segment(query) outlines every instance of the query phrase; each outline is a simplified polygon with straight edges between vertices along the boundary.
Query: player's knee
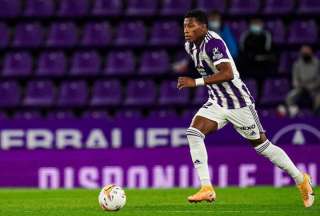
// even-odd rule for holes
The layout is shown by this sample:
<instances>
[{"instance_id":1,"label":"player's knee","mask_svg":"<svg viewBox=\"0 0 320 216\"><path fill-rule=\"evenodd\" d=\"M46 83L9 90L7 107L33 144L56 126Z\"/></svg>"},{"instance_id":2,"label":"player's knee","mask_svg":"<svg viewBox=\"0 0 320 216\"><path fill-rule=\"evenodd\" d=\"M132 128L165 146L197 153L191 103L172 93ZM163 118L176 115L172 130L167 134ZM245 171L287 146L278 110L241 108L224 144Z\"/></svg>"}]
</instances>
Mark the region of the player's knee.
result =
<instances>
[{"instance_id":1,"label":"player's knee","mask_svg":"<svg viewBox=\"0 0 320 216\"><path fill-rule=\"evenodd\" d=\"M198 128L190 127L186 130L186 135L189 141L190 141L190 139L198 138L203 139L205 138L205 134L202 133Z\"/></svg>"},{"instance_id":2,"label":"player's knee","mask_svg":"<svg viewBox=\"0 0 320 216\"><path fill-rule=\"evenodd\" d=\"M267 140L267 138L265 134L266 133L260 133L260 138L255 140L249 140L249 141L253 147L255 147L263 143Z\"/></svg>"},{"instance_id":3,"label":"player's knee","mask_svg":"<svg viewBox=\"0 0 320 216\"><path fill-rule=\"evenodd\" d=\"M195 116L195 117L192 122L190 128L195 128L205 135L216 130L217 130L218 126L216 122L210 120L200 116Z\"/></svg>"}]
</instances>

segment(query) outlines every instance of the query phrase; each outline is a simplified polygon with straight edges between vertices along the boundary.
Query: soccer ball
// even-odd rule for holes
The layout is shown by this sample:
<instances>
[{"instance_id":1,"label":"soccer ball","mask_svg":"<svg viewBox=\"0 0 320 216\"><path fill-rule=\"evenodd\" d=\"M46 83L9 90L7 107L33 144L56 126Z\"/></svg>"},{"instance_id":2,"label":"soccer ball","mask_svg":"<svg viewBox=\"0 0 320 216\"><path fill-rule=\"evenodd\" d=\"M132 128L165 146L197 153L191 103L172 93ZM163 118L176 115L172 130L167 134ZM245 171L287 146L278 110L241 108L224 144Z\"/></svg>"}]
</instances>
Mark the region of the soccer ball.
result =
<instances>
[{"instance_id":1,"label":"soccer ball","mask_svg":"<svg viewBox=\"0 0 320 216\"><path fill-rule=\"evenodd\" d=\"M103 210L108 211L117 211L124 207L124 206L126 203L126 195L124 191L121 187L114 185L105 185L107 186L103 187L99 194L98 199L100 205Z\"/></svg>"}]
</instances>

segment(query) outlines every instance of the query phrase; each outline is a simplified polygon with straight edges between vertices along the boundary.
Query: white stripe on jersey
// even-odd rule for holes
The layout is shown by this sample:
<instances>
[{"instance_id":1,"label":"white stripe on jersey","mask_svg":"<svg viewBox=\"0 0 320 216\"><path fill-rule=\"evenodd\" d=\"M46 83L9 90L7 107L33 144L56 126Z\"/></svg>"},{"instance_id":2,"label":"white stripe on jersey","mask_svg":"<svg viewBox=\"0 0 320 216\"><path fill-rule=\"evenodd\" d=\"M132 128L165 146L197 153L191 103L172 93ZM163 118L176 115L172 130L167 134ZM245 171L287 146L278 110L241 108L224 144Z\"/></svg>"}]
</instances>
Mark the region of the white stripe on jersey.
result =
<instances>
[{"instance_id":1,"label":"white stripe on jersey","mask_svg":"<svg viewBox=\"0 0 320 216\"><path fill-rule=\"evenodd\" d=\"M197 49L192 47L192 50L191 50L194 62L195 66L199 65L198 64L197 57Z\"/></svg>"},{"instance_id":2,"label":"white stripe on jersey","mask_svg":"<svg viewBox=\"0 0 320 216\"><path fill-rule=\"evenodd\" d=\"M231 63L230 59L221 59L213 63L214 65L215 66L219 64L224 62L228 62Z\"/></svg>"},{"instance_id":3,"label":"white stripe on jersey","mask_svg":"<svg viewBox=\"0 0 320 216\"><path fill-rule=\"evenodd\" d=\"M185 48L186 52L190 55L191 52L190 49L189 43L185 43Z\"/></svg>"},{"instance_id":4,"label":"white stripe on jersey","mask_svg":"<svg viewBox=\"0 0 320 216\"><path fill-rule=\"evenodd\" d=\"M239 101L235 95L235 94L231 88L228 82L223 82L222 84L225 88L227 93L229 94L233 101L235 108L240 108L241 106L240 107L240 103Z\"/></svg>"},{"instance_id":5,"label":"white stripe on jersey","mask_svg":"<svg viewBox=\"0 0 320 216\"><path fill-rule=\"evenodd\" d=\"M220 90L219 90L218 86L213 84L214 85L210 85L211 87L215 89L222 102L222 107L228 107L227 103L227 99L226 98ZM212 89L211 91L213 92ZM216 99L218 100L217 97Z\"/></svg>"},{"instance_id":6,"label":"white stripe on jersey","mask_svg":"<svg viewBox=\"0 0 320 216\"><path fill-rule=\"evenodd\" d=\"M242 97L245 101L246 104L252 104L251 98L250 100L251 95L248 95L243 89L242 86L246 86L245 85L242 81L243 80L239 79L234 81L233 80L234 85L238 88L240 92L243 97ZM250 94L250 92L248 93Z\"/></svg>"}]
</instances>

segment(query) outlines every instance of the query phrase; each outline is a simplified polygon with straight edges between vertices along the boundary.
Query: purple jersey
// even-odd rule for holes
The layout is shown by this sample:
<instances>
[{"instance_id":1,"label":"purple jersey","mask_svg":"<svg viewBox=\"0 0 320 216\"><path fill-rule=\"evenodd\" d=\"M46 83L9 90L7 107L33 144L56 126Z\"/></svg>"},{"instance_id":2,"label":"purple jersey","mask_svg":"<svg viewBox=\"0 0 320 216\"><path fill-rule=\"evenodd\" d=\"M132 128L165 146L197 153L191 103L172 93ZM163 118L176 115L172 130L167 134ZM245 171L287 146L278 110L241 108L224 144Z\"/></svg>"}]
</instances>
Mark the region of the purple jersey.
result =
<instances>
[{"instance_id":1,"label":"purple jersey","mask_svg":"<svg viewBox=\"0 0 320 216\"><path fill-rule=\"evenodd\" d=\"M221 37L216 33L209 30L199 47L194 44L195 43L186 42L185 45L186 52L189 54L194 62L196 68L202 77L206 77L214 74L218 72L216 68L217 65L223 62L229 62L231 65L234 77L234 79L230 81L225 82L218 84L207 85L208 89L209 97L219 105L222 107L229 109L234 109L244 107L255 103L247 88L240 78L239 73L227 47L225 43Z\"/></svg>"}]
</instances>

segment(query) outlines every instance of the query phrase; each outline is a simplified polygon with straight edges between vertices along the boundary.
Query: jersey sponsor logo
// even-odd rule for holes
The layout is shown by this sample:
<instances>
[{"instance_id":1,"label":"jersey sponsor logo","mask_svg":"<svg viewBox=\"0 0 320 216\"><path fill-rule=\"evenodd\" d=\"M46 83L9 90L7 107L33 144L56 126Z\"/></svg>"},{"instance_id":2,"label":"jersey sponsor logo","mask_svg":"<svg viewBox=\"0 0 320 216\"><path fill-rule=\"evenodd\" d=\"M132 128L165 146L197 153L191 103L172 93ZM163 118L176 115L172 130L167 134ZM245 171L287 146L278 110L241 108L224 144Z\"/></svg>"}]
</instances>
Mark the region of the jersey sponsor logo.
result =
<instances>
[{"instance_id":1,"label":"jersey sponsor logo","mask_svg":"<svg viewBox=\"0 0 320 216\"><path fill-rule=\"evenodd\" d=\"M239 129L244 131L251 130L255 129L256 125L254 123L253 125L247 126L239 127Z\"/></svg>"},{"instance_id":2,"label":"jersey sponsor logo","mask_svg":"<svg viewBox=\"0 0 320 216\"><path fill-rule=\"evenodd\" d=\"M213 54L212 59L215 60L221 59L223 56L223 55L219 50L217 47L215 48L213 48Z\"/></svg>"}]
</instances>

